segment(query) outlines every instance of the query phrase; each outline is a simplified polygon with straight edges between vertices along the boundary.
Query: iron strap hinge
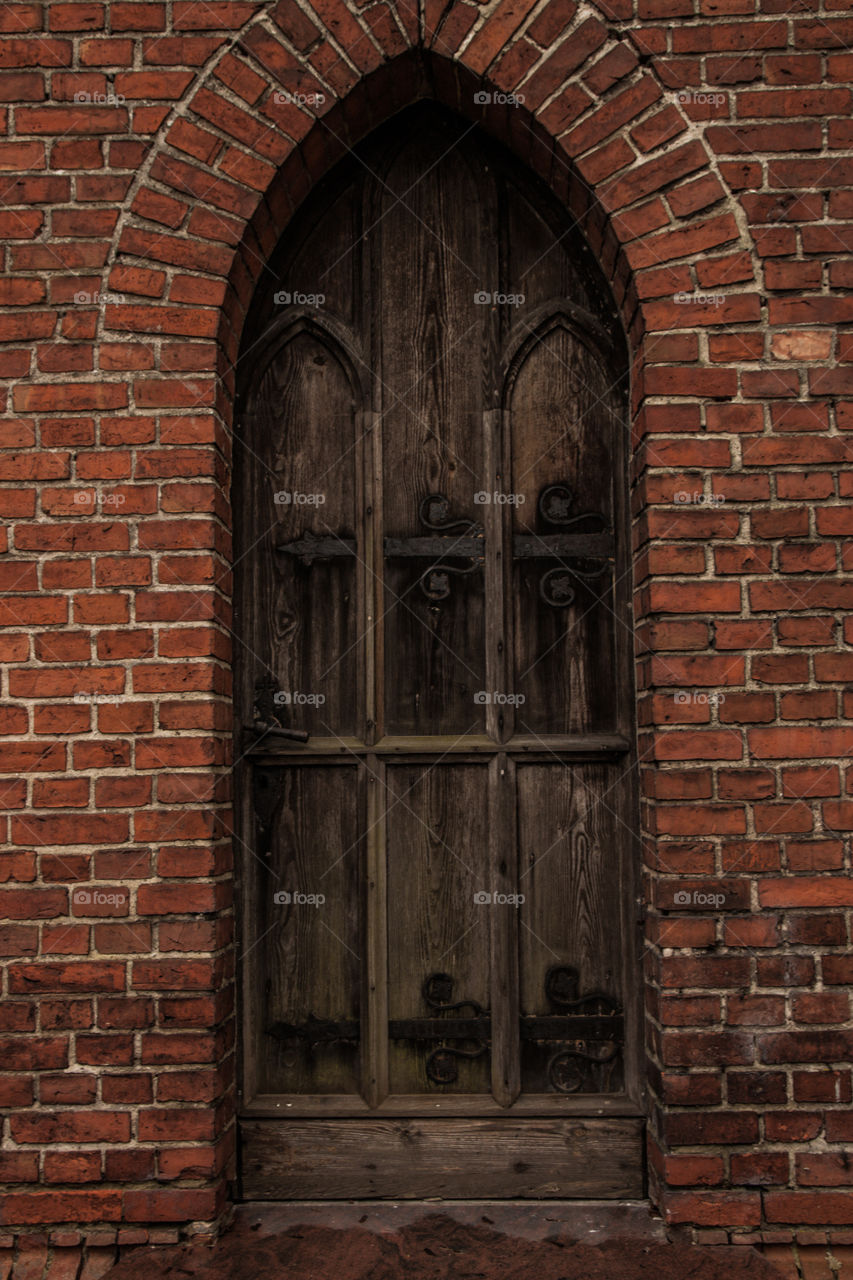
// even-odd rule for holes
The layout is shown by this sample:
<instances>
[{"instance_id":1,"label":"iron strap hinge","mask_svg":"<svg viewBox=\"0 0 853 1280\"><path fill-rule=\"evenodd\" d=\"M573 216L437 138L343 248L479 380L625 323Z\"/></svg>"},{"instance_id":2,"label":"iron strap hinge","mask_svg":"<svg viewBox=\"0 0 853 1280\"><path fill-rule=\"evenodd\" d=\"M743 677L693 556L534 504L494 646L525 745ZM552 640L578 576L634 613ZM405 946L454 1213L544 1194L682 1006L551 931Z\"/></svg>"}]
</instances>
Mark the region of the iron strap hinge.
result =
<instances>
[{"instance_id":1,"label":"iron strap hinge","mask_svg":"<svg viewBox=\"0 0 853 1280\"><path fill-rule=\"evenodd\" d=\"M565 609L575 600L577 580L589 585L612 574L615 562L615 539L603 513L592 511L574 512L575 494L566 483L547 485L538 496L537 513L549 531L515 535L512 539L512 556L515 561L552 561L552 567L541 570L539 585L539 597L552 608ZM452 581L481 572L485 563L485 529L471 518L453 518L448 498L442 493L430 493L420 502L419 519L427 534L408 537L384 537L385 559L419 559L433 562L419 574L418 585L427 599L436 604L450 598ZM309 568L315 563L357 557L357 542L349 536L324 536L308 531L301 538L277 544L275 552L295 558Z\"/></svg>"},{"instance_id":2,"label":"iron strap hinge","mask_svg":"<svg viewBox=\"0 0 853 1280\"><path fill-rule=\"evenodd\" d=\"M308 531L300 539L277 544L275 549L278 554L288 555L298 559L304 565L309 567L316 561L328 561L344 558L354 558L357 553L357 544L354 539L335 536L321 536Z\"/></svg>"},{"instance_id":3,"label":"iron strap hinge","mask_svg":"<svg viewBox=\"0 0 853 1280\"><path fill-rule=\"evenodd\" d=\"M579 1038L593 1040L622 1042L624 1034L623 1016L615 1015L578 1015L524 1016L519 1019L521 1040L555 1042ZM418 1041L491 1039L491 1019L488 1013L478 1017L462 1018L423 1018L397 1019L389 1021L389 1036L391 1040ZM280 1040L298 1040L314 1044L342 1041L359 1041L361 1024L355 1020L327 1020L311 1018L302 1024L274 1023L266 1033Z\"/></svg>"}]
</instances>

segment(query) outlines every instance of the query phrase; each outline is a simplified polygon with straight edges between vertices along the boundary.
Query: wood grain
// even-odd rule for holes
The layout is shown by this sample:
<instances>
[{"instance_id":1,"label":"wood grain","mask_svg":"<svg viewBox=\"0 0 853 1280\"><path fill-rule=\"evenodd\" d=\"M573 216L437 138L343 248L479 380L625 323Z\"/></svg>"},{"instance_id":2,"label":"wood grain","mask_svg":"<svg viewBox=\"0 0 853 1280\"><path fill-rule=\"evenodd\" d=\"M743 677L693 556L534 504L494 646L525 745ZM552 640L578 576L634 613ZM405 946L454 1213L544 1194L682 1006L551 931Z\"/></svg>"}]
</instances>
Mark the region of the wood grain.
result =
<instances>
[{"instance_id":1,"label":"wood grain","mask_svg":"<svg viewBox=\"0 0 853 1280\"><path fill-rule=\"evenodd\" d=\"M537 507L540 494L548 485L564 482L575 495L571 513L596 512L612 527L614 474L612 462L614 425L609 404L607 374L591 351L569 329L557 324L535 345L515 375L509 395L513 490L525 495L525 503L513 509L513 532L545 536L558 531L539 516ZM609 572L592 583L573 577L575 600L568 608L551 608L538 598L541 574L561 561L516 561L514 583L515 690L526 698L517 718L521 732L599 732L615 729L616 697L613 675L615 658L613 598ZM576 529L597 532L601 525L592 519Z\"/></svg>"},{"instance_id":2,"label":"wood grain","mask_svg":"<svg viewBox=\"0 0 853 1280\"><path fill-rule=\"evenodd\" d=\"M441 765L432 768L388 766L387 867L388 900L389 1018L398 1019L432 1015L422 993L424 981L433 973L448 973L454 981L452 1001L472 1000L489 1009L489 908L475 902L476 892L491 889L488 862L488 769L481 765ZM458 1063L458 1081L447 1085L432 1084L425 1073L426 1058L433 1044L394 1042L391 1047L390 1088L395 1092L425 1092L440 1098L444 1093L489 1091L490 1085L489 1055Z\"/></svg>"},{"instance_id":3,"label":"wood grain","mask_svg":"<svg viewBox=\"0 0 853 1280\"><path fill-rule=\"evenodd\" d=\"M578 1196L591 1199L638 1198L644 1194L640 1119L574 1119L564 1120L382 1120L329 1123L322 1121L244 1121L241 1126L244 1153L243 1194L250 1199L472 1198L564 1199Z\"/></svg>"},{"instance_id":4,"label":"wood grain","mask_svg":"<svg viewBox=\"0 0 853 1280\"><path fill-rule=\"evenodd\" d=\"M263 975L263 1001L256 1028L258 1057L263 1060L260 1074L270 1088L286 1093L349 1093L359 1090L358 1045L340 1043L313 1047L283 1043L267 1034L273 1023L303 1024L309 1019L358 1020L361 1007L363 844L357 767L315 768L308 766L283 771L284 802L274 837L270 864L258 902L259 977ZM325 898L319 906L295 901L296 893ZM290 893L292 903L276 903L275 893Z\"/></svg>"},{"instance_id":5,"label":"wood grain","mask_svg":"<svg viewBox=\"0 0 853 1280\"><path fill-rule=\"evenodd\" d=\"M518 811L520 886L526 898L520 910L521 1012L527 1015L553 1013L545 993L545 975L551 965L569 965L579 972L579 995L598 990L622 1003L622 957L624 938L621 923L623 895L618 851L621 838L609 793L619 776L603 765L566 765L554 762L519 767ZM549 1089L546 1067L551 1049L524 1044L522 1078L525 1089L535 1092ZM620 1092L624 1085L621 1055L613 1065L590 1072L589 1091Z\"/></svg>"},{"instance_id":6,"label":"wood grain","mask_svg":"<svg viewBox=\"0 0 853 1280\"><path fill-rule=\"evenodd\" d=\"M422 500L429 494L444 493L455 519L475 519L474 493L484 488L482 421L485 373L483 355L489 323L489 308L475 303L476 292L496 287L496 238L469 216L478 205L478 187L463 149L449 149L441 133L427 128L402 147L384 178L379 210L379 251L374 295L380 305L378 394L382 410L384 469L384 517L388 536L409 537L425 533L418 517ZM474 703L474 693L485 685L484 581L482 571L452 581L450 597L439 604L426 600L416 583L427 564L389 560L386 564L387 613L385 626L386 730L393 733L464 732L483 722L483 708Z\"/></svg>"}]
</instances>

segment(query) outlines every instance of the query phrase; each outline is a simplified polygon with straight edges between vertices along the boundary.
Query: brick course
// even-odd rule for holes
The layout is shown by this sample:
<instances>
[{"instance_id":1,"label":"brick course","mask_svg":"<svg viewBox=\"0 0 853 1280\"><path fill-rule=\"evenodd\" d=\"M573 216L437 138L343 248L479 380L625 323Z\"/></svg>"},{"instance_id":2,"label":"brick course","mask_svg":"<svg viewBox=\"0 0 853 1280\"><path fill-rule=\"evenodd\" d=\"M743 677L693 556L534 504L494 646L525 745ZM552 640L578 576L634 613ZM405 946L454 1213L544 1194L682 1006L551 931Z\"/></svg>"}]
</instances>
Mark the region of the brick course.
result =
<instances>
[{"instance_id":1,"label":"brick course","mask_svg":"<svg viewBox=\"0 0 853 1280\"><path fill-rule=\"evenodd\" d=\"M646 895L650 1193L669 1223L712 1239L851 1248L853 1219L844 1151L850 1139L850 863L853 634L848 460L853 422L853 129L853 20L818 0L789 10L770 0L720 7L688 0L426 4L420 26L409 3L199 3L9 3L0 10L0 69L3 271L0 281L0 478L4 793L2 1062L4 1231L111 1225L110 1258L119 1221L161 1233L223 1214L234 1166L234 968L227 740L230 727L230 465L234 360L254 281L298 204L350 143L432 86L441 99L504 141L567 202L606 269L633 348L633 491L639 740ZM674 892L726 892L726 909L677 911ZM524 96L523 107L473 103L480 86ZM325 95L315 111L275 99L280 88ZM122 899L102 910L90 897L94 888Z\"/></svg>"}]
</instances>

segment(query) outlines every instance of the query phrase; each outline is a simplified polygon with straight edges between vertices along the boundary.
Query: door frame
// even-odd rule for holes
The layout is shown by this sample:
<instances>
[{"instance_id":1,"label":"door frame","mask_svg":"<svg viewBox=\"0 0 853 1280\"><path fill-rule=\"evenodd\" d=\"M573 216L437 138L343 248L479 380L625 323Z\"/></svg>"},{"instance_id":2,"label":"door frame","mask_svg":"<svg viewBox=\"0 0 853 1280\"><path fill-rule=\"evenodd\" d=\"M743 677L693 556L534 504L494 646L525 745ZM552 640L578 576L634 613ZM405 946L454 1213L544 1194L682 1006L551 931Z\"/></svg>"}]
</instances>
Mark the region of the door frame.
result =
<instances>
[{"instance_id":1,"label":"door frame","mask_svg":"<svg viewBox=\"0 0 853 1280\"><path fill-rule=\"evenodd\" d=\"M615 581L614 598L627 613L631 629L617 628L617 645L629 655L622 668L631 678L620 685L620 720L626 728L629 745L622 758L629 762L630 784L628 795L633 817L626 846L625 866L633 872L622 902L636 904L637 958L632 964L628 945L622 950L625 1027L625 1093L623 1097L579 1096L554 1095L553 1103L539 1099L519 1099L513 1106L513 1114L532 1119L554 1112L568 1119L594 1115L643 1122L646 1117L642 940L641 882L642 872L637 758L636 669L633 656L632 573L629 472L629 384L626 380L625 410L619 462L623 483L615 486L614 522L627 542L628 569ZM370 388L358 369L367 367L354 334L329 315L319 316L307 310L278 317L251 348L252 358L242 366L241 389L251 378L246 373L265 364L290 333L300 328L328 334L349 361L348 372L360 398L363 413L370 413ZM334 1116L398 1119L436 1115L433 1100L391 1097L372 1110L360 1097L344 1100L337 1097L324 1104L320 1099L307 1124ZM242 1098L246 1080L245 1005L241 986L246 977L244 968L238 975L238 1117L249 1124L282 1114L274 1098ZM535 314L534 334L528 330L534 316L505 344L504 389L509 385L513 366L520 364L526 346L535 342L549 322L560 323L564 318L547 302ZM460 1110L485 1121L505 1113L491 1097L479 1105L466 1096L456 1108L452 1096L442 1098L442 1112L447 1115ZM549 202L572 216L552 190L517 157L512 157L537 194L544 194L543 215ZM246 887L239 869L235 875L237 953L239 962L244 931ZM250 790L244 783L237 790L244 812L239 831L251 830L252 810ZM294 228L301 228L304 207L318 191L316 185L286 226L275 252ZM238 432L246 394L239 390L235 401ZM572 319L588 318L586 313L565 303L562 311L579 313ZM591 335L577 328L584 341L600 340L604 331ZM334 169L320 184L334 182ZM577 760L597 758L579 751ZM618 314L615 299L609 294L614 314ZM489 146L502 145L483 135ZM625 338L626 357L630 346ZM239 465L235 457L235 478Z\"/></svg>"}]
</instances>

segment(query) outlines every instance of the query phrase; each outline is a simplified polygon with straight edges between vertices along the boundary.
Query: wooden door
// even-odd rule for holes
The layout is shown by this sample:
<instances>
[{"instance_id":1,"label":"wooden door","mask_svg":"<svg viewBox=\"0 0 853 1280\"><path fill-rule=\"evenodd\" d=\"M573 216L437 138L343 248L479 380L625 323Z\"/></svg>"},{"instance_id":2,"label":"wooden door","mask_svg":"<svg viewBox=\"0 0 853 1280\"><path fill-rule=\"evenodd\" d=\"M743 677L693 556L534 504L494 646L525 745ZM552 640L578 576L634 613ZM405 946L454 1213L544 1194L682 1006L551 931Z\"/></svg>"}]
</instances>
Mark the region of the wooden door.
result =
<instances>
[{"instance_id":1,"label":"wooden door","mask_svg":"<svg viewBox=\"0 0 853 1280\"><path fill-rule=\"evenodd\" d=\"M494 1197L629 1197L643 1194L635 816L623 341L602 275L568 217L508 155L457 119L421 106L379 133L316 192L276 254L255 300L241 364L237 457L237 588L242 1017L241 1174L245 1198Z\"/></svg>"}]
</instances>

